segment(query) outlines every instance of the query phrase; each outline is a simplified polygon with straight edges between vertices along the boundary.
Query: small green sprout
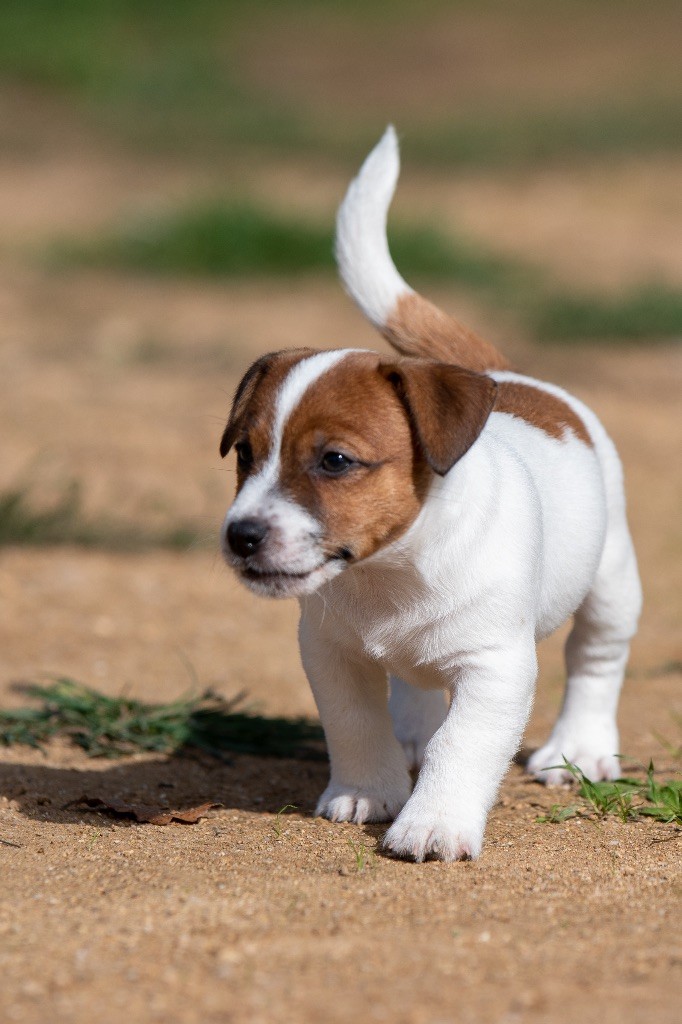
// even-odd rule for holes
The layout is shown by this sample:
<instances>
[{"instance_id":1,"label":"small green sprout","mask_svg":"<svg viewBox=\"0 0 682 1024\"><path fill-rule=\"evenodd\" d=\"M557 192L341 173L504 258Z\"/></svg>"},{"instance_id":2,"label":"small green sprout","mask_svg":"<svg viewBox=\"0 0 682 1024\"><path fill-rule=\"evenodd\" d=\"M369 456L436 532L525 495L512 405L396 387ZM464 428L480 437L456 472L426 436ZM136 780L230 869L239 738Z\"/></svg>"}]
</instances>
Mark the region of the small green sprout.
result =
<instances>
[{"instance_id":1,"label":"small green sprout","mask_svg":"<svg viewBox=\"0 0 682 1024\"><path fill-rule=\"evenodd\" d=\"M352 838L348 838L348 844L355 856L355 866L357 873L361 874L375 867L376 857L374 850L370 849L363 840L356 844Z\"/></svg>"},{"instance_id":2,"label":"small green sprout","mask_svg":"<svg viewBox=\"0 0 682 1024\"><path fill-rule=\"evenodd\" d=\"M276 813L275 820L272 826L276 838L280 840L283 830L283 825L282 816L289 810L294 811L298 809L297 805L286 804Z\"/></svg>"},{"instance_id":3,"label":"small green sprout","mask_svg":"<svg viewBox=\"0 0 682 1024\"><path fill-rule=\"evenodd\" d=\"M580 811L579 806L573 805L564 807L559 804L553 804L548 814L537 816L536 821L539 823L552 823L556 824L561 823L571 818L579 815Z\"/></svg>"}]
</instances>

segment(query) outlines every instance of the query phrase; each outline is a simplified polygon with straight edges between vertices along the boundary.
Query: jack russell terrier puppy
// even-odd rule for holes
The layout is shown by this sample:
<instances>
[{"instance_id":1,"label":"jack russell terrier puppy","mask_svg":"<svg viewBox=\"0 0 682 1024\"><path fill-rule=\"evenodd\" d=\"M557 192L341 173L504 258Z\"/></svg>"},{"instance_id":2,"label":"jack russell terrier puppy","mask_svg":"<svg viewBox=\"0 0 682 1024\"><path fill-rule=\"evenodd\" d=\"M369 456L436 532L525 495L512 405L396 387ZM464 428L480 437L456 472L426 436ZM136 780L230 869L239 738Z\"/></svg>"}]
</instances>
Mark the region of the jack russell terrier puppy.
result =
<instances>
[{"instance_id":1,"label":"jack russell terrier puppy","mask_svg":"<svg viewBox=\"0 0 682 1024\"><path fill-rule=\"evenodd\" d=\"M238 493L223 523L223 555L249 589L260 595L301 599L300 649L326 735L331 765L330 779L316 812L334 821L394 821L383 840L388 851L420 861L430 855L449 861L480 855L486 819L529 717L537 671L535 643L573 616L574 624L566 645L567 687L561 712L549 740L528 761L528 772L551 785L568 780L564 757L594 780L619 776L616 707L641 600L636 560L627 525L621 467L613 444L593 412L560 388L512 372L498 350L415 293L398 274L388 251L385 222L399 173L398 139L390 126L353 181L337 216L336 254L341 277L353 300L401 356L393 358L364 350L285 350L259 358L240 382L220 447L223 457L234 445L238 464ZM421 767L413 790L410 769Z\"/></svg>"}]
</instances>

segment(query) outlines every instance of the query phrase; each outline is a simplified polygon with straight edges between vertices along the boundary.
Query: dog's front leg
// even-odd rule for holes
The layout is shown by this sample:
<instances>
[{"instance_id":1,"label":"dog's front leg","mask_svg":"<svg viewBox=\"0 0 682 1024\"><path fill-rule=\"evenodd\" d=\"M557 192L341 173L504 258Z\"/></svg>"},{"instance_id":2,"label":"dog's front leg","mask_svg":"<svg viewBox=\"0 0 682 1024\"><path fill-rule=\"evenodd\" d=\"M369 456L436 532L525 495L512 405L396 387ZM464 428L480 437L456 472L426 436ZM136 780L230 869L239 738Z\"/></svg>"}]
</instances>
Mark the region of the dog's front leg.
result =
<instances>
[{"instance_id":1,"label":"dog's front leg","mask_svg":"<svg viewBox=\"0 0 682 1024\"><path fill-rule=\"evenodd\" d=\"M325 733L330 758L331 774L329 783L319 800L315 814L337 821L363 822L392 820L410 797L411 783L403 751L394 734L388 708L388 676L378 665L359 656L355 657L331 641L323 639L302 619L300 634L302 660L316 701Z\"/></svg>"},{"instance_id":2,"label":"dog's front leg","mask_svg":"<svg viewBox=\"0 0 682 1024\"><path fill-rule=\"evenodd\" d=\"M451 705L445 721L427 746L421 771L414 792L385 837L385 847L395 853L421 861L429 855L448 861L477 857L481 850L487 815L495 800L499 784L518 746L531 708L533 687L537 671L534 640L529 637L510 648L490 650L468 657L445 675L452 694Z\"/></svg>"}]
</instances>

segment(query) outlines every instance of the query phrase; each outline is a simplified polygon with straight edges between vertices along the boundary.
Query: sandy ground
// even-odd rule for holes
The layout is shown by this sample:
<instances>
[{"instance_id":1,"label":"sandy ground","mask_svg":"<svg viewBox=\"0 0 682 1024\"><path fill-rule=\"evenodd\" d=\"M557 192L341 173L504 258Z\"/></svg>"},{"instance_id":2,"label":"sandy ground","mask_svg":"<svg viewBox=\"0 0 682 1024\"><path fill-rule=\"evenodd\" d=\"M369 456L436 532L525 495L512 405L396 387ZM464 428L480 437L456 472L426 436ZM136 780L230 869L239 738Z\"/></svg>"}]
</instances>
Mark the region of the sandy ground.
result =
<instances>
[{"instance_id":1,"label":"sandy ground","mask_svg":"<svg viewBox=\"0 0 682 1024\"><path fill-rule=\"evenodd\" d=\"M227 765L205 758L139 757L103 764L56 743L43 753L17 748L0 750L0 1018L8 1021L275 1022L371 1020L418 1024L525 1021L678 1024L681 975L682 832L653 823L537 823L538 813L569 793L549 793L513 766L491 816L484 853L478 863L413 865L386 859L377 850L383 828L334 825L311 817L326 778L325 764L236 757ZM0 275L0 491L22 479L49 497L71 478L82 481L87 514L158 526L190 518L215 532L233 489L233 470L219 461L216 447L232 389L248 359L275 346L378 343L332 282L192 284L41 270L20 256L23 233L33 245L66 225L71 208L88 231L147 194L179 196L193 172L180 169L153 186L153 168L139 174L137 191L122 162L117 173L94 157L75 180L27 154L33 189L15 166L0 162L0 197L8 216L0 243L8 255ZM193 678L230 696L243 689L268 713L315 713L296 653L294 604L261 602L237 588L208 541L190 552L123 555L67 549L4 549L0 554L0 697L5 704L20 701L12 683L63 673L111 692L164 701L187 691ZM682 354L678 348L539 350L516 335L504 346L520 367L570 387L598 411L620 447L626 469L633 531L641 562L647 602L622 703L622 746L634 760L654 759L663 773L678 770L657 737L681 740L672 712L682 713L680 615L682 600L682 425L679 406ZM575 177L554 180L555 195L566 196L604 248L590 251L604 282L613 278L605 237L618 209L619 235L613 245L626 275L650 269L652 251L674 278L680 265L666 259L671 231L661 195L627 203L622 190L637 172L621 168L619 200L603 176L586 192ZM479 196L479 234L493 194L512 240L514 223L528 227L522 236L551 248L560 222L547 177L542 188L529 179L517 206L511 182L454 184ZM195 826L136 825L64 807L84 794L180 807L210 801L222 804ZM530 750L543 740L561 701L561 636L542 645L540 691L525 741ZM498 340L505 338L505 319L452 294L434 297ZM584 254L568 244L557 261L566 276L583 281ZM658 162L648 172L670 182L671 167ZM312 175L304 166L290 178L299 185Z\"/></svg>"}]
</instances>

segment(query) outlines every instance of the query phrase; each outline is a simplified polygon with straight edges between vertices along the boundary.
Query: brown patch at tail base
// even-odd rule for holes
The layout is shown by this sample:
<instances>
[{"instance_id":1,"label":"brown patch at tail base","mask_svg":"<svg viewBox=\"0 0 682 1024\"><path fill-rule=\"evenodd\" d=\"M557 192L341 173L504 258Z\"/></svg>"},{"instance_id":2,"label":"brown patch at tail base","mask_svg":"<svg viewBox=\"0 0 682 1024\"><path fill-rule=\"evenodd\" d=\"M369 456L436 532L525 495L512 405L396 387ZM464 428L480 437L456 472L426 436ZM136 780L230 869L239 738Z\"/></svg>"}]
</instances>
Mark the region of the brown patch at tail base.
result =
<instances>
[{"instance_id":1,"label":"brown patch at tail base","mask_svg":"<svg viewBox=\"0 0 682 1024\"><path fill-rule=\"evenodd\" d=\"M496 369L509 369L509 363L494 346L417 294L411 293L399 298L393 312L381 332L391 345L404 355L430 358L480 372Z\"/></svg>"},{"instance_id":2,"label":"brown patch at tail base","mask_svg":"<svg viewBox=\"0 0 682 1024\"><path fill-rule=\"evenodd\" d=\"M554 438L562 440L566 430L570 430L577 438L591 448L594 444L584 423L573 409L559 397L533 385L523 383L502 381L498 383L496 399L493 411L507 413L522 419Z\"/></svg>"}]
</instances>

